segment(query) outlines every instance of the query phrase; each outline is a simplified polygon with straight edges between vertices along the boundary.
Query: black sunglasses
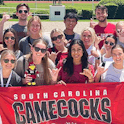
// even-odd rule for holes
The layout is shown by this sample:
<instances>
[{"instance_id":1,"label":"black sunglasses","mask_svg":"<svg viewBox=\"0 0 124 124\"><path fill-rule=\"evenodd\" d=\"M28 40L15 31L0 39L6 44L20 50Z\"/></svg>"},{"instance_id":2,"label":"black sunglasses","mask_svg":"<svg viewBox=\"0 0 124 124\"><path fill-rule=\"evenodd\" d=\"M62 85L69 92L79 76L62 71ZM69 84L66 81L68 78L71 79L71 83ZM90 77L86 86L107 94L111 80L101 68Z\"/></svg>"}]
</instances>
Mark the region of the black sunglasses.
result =
<instances>
[{"instance_id":1,"label":"black sunglasses","mask_svg":"<svg viewBox=\"0 0 124 124\"><path fill-rule=\"evenodd\" d=\"M10 40L15 40L15 37L11 36L13 37L5 37L6 41L7 40L10 38L12 39Z\"/></svg>"},{"instance_id":2,"label":"black sunglasses","mask_svg":"<svg viewBox=\"0 0 124 124\"><path fill-rule=\"evenodd\" d=\"M114 43L107 41L105 41L105 44L108 44L109 42L110 46L112 46L114 45Z\"/></svg>"},{"instance_id":3,"label":"black sunglasses","mask_svg":"<svg viewBox=\"0 0 124 124\"><path fill-rule=\"evenodd\" d=\"M58 37L54 37L50 38L53 40L51 41L56 41L58 39L56 38L61 39L62 39L63 35L62 34L60 35L56 36Z\"/></svg>"},{"instance_id":4,"label":"black sunglasses","mask_svg":"<svg viewBox=\"0 0 124 124\"><path fill-rule=\"evenodd\" d=\"M35 51L37 52L42 51L40 52L44 53L48 50L46 49L42 49L38 47L34 47Z\"/></svg>"},{"instance_id":5,"label":"black sunglasses","mask_svg":"<svg viewBox=\"0 0 124 124\"><path fill-rule=\"evenodd\" d=\"M26 10L19 10L18 12L21 14L23 11L25 14L29 12Z\"/></svg>"},{"instance_id":6,"label":"black sunglasses","mask_svg":"<svg viewBox=\"0 0 124 124\"><path fill-rule=\"evenodd\" d=\"M5 63L9 63L9 60L13 65L15 62L15 60L14 59L8 60L10 59L3 59Z\"/></svg>"}]
</instances>

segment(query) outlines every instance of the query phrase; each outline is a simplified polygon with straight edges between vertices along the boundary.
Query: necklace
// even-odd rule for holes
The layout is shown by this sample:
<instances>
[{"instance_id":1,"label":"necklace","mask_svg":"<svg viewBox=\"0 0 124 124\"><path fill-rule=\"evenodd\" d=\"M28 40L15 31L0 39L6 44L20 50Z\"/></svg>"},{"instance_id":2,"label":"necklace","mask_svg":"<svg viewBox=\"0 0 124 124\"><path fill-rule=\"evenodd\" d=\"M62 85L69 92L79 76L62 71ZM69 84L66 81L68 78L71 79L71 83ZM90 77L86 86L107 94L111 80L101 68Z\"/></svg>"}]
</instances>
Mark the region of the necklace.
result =
<instances>
[{"instance_id":1,"label":"necklace","mask_svg":"<svg viewBox=\"0 0 124 124\"><path fill-rule=\"evenodd\" d=\"M1 68L0 73L1 77L0 75L1 81L1 87L4 87L3 79L2 70ZM8 87L9 84L12 76L12 70L11 72L8 79L5 87Z\"/></svg>"}]
</instances>

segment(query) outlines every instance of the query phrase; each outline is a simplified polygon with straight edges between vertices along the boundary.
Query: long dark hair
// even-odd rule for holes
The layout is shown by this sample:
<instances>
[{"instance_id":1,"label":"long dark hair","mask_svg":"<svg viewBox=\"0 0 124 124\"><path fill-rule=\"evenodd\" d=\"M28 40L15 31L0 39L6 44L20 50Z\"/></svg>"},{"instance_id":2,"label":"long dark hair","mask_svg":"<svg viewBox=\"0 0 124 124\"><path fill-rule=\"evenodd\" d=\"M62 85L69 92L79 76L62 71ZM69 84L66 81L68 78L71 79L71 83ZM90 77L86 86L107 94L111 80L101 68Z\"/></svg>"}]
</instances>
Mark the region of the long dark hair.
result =
<instances>
[{"instance_id":1,"label":"long dark hair","mask_svg":"<svg viewBox=\"0 0 124 124\"><path fill-rule=\"evenodd\" d=\"M83 56L81 58L82 70L83 72L83 69L88 67L88 55L82 40L78 39L73 39L75 40L71 40L73 41L71 42L68 50L68 54L67 58L63 61L63 71L68 72L66 73L70 76L73 75L74 71L73 67L74 63L73 65L73 59L71 55L71 49L74 44L77 44L82 47L83 52Z\"/></svg>"},{"instance_id":2,"label":"long dark hair","mask_svg":"<svg viewBox=\"0 0 124 124\"><path fill-rule=\"evenodd\" d=\"M13 47L14 48L14 52L17 50L19 50L18 44L18 40L16 32L13 28L9 28L5 30L3 36L3 47L6 48L7 48L7 46L5 42L5 39L4 38L6 33L11 32L12 32L15 38L15 43Z\"/></svg>"},{"instance_id":3,"label":"long dark hair","mask_svg":"<svg viewBox=\"0 0 124 124\"><path fill-rule=\"evenodd\" d=\"M50 74L48 69L49 65L48 57L46 53L45 55L42 59L42 63L40 64L43 64L44 73L43 74L44 81L46 84L50 84ZM34 47L39 43L45 44L47 49L47 43L42 39L38 39L34 41L32 45L32 47ZM26 56L28 60L28 62L32 62L33 61L32 58L32 52Z\"/></svg>"}]
</instances>

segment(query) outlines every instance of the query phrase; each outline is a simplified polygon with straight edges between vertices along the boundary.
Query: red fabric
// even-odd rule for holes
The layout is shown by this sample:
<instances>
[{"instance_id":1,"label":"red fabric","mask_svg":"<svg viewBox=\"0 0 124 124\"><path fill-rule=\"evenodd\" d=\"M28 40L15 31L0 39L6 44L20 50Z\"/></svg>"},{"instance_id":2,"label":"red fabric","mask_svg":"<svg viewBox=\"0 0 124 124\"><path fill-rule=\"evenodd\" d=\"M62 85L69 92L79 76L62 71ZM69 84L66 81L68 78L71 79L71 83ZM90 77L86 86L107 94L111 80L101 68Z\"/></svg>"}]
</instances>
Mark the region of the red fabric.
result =
<instances>
[{"instance_id":1,"label":"red fabric","mask_svg":"<svg viewBox=\"0 0 124 124\"><path fill-rule=\"evenodd\" d=\"M105 27L101 27L98 25L95 26L94 29L97 35L98 36L99 36L103 37L104 33L106 38L109 34L112 34L116 36L116 28L114 24L110 23L107 23L109 24ZM99 48L101 49L103 45L104 41L103 39L99 44Z\"/></svg>"},{"instance_id":2,"label":"red fabric","mask_svg":"<svg viewBox=\"0 0 124 124\"><path fill-rule=\"evenodd\" d=\"M64 72L63 69L63 63L61 60L60 62L57 66L57 68L62 67L60 71L58 76L60 77L60 80L62 80L66 83L85 83L86 79L88 82L88 78L85 76L80 74L81 71L82 73L82 64L78 65L74 65L73 68L74 68L74 72L72 76L68 76L67 72ZM94 69L92 65L89 65L89 70L90 68L92 73L94 76Z\"/></svg>"},{"instance_id":3,"label":"red fabric","mask_svg":"<svg viewBox=\"0 0 124 124\"><path fill-rule=\"evenodd\" d=\"M18 87L0 88L0 115L2 119L3 124L17 124L17 120L24 121L24 123L22 124L28 124L27 120L28 118L30 124L35 124L34 120L39 124L68 124L66 123L73 124L86 124L84 123L91 124L123 124L124 122L124 96L123 98L124 90L124 83L116 82L117 83L113 83L109 82L111 83L102 83L80 84L67 84L66 86L62 85L41 86L29 87ZM48 116L48 120L46 122L46 116L45 114L40 114L45 107L47 111L45 112ZM39 121L41 122L37 122L38 121L38 117L36 112L37 111L39 106ZM29 97L31 93L32 95L33 93L33 97ZM44 120L41 118L45 115ZM66 114L62 117L63 113ZM45 96L44 93L48 93ZM45 103L44 107L43 103ZM81 102L84 101L86 102ZM87 112L87 117L86 115Z\"/></svg>"},{"instance_id":4,"label":"red fabric","mask_svg":"<svg viewBox=\"0 0 124 124\"><path fill-rule=\"evenodd\" d=\"M62 53L60 52L57 56L57 60L60 61L66 58L67 58L68 54L68 52ZM55 46L54 48L54 49L57 54L58 51ZM48 50L51 54L52 50L50 47Z\"/></svg>"}]
</instances>

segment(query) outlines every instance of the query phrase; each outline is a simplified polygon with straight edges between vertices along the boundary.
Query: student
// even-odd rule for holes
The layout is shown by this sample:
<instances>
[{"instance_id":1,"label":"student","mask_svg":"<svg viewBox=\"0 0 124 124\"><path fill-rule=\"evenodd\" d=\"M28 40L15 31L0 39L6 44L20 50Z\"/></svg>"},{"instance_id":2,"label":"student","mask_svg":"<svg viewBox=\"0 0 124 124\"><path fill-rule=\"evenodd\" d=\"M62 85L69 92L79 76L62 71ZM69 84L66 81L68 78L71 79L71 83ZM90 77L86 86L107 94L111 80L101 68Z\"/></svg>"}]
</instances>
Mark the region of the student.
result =
<instances>
[{"instance_id":1,"label":"student","mask_svg":"<svg viewBox=\"0 0 124 124\"><path fill-rule=\"evenodd\" d=\"M54 47L48 49L49 53L49 58L57 65L58 62L61 61L67 57L68 53L68 51L64 44L65 38L65 36L62 30L58 29L53 29L51 32L50 36Z\"/></svg>"},{"instance_id":2,"label":"student","mask_svg":"<svg viewBox=\"0 0 124 124\"><path fill-rule=\"evenodd\" d=\"M31 50L30 54L28 54L19 58L17 62L17 65L15 70L17 73L17 74L21 76L22 79L23 77L23 83L26 85L45 85L52 84L56 83L56 79L51 76L48 69L48 68L52 69L50 70L55 69L55 66L53 62L49 59L48 58L46 53L47 49L47 43L42 39L38 39L36 40L35 40L31 46Z\"/></svg>"},{"instance_id":3,"label":"student","mask_svg":"<svg viewBox=\"0 0 124 124\"><path fill-rule=\"evenodd\" d=\"M114 61L113 60L111 52L112 48L113 47L117 44L117 40L116 36L115 36L111 34L112 35L108 35L105 40L104 42L104 46L103 44L105 50L105 54L101 56L103 57L100 58L102 58L102 62L110 61Z\"/></svg>"},{"instance_id":4,"label":"student","mask_svg":"<svg viewBox=\"0 0 124 124\"><path fill-rule=\"evenodd\" d=\"M62 82L69 83L79 83L94 82L94 71L93 66L88 64L88 55L86 51L85 47L82 41L80 39L78 40L73 40L70 44L68 52L68 57L56 66L59 68L62 67L59 73L58 77L58 81L60 81L57 83L64 83Z\"/></svg>"},{"instance_id":5,"label":"student","mask_svg":"<svg viewBox=\"0 0 124 124\"><path fill-rule=\"evenodd\" d=\"M30 45L33 45L31 44L35 41L34 40L43 38L46 43L47 43L49 49L50 48L52 47L52 43L50 38L48 36L44 35L42 35L42 25L39 17L37 16L32 16L28 22L27 27L28 32L28 36L23 38L19 41L19 48L24 55L30 53Z\"/></svg>"},{"instance_id":6,"label":"student","mask_svg":"<svg viewBox=\"0 0 124 124\"><path fill-rule=\"evenodd\" d=\"M96 26L92 25L93 21L90 22L90 25L93 29L94 27L95 33L96 31L97 36L99 36L103 39L105 39L108 35L112 34L116 36L116 30L114 29L116 29L114 24L110 23L107 22L108 10L105 6L101 5L102 6L96 6L95 12L96 16L97 21L98 19L98 24L94 25ZM101 40L98 45L99 45L100 50L101 49L103 45L104 41L105 40Z\"/></svg>"},{"instance_id":7,"label":"student","mask_svg":"<svg viewBox=\"0 0 124 124\"><path fill-rule=\"evenodd\" d=\"M74 39L80 39L80 35L75 32L74 31L75 26L76 26L78 19L78 18L77 14L70 12L66 14L64 18L65 27L66 27L64 31L65 37L67 40L67 41L71 41L70 42Z\"/></svg>"},{"instance_id":8,"label":"student","mask_svg":"<svg viewBox=\"0 0 124 124\"><path fill-rule=\"evenodd\" d=\"M113 62L106 62L104 66L105 67L99 66L97 68L97 72L95 78L95 82L124 82L124 48L122 46L118 45L117 45L113 47L111 51L112 57L113 58Z\"/></svg>"},{"instance_id":9,"label":"student","mask_svg":"<svg viewBox=\"0 0 124 124\"><path fill-rule=\"evenodd\" d=\"M14 51L8 50L4 50L1 55L1 59L0 60L2 68L0 70L0 87L5 87L18 86L22 86L21 77L14 71L13 70L16 64L16 58L13 52Z\"/></svg>"},{"instance_id":10,"label":"student","mask_svg":"<svg viewBox=\"0 0 124 124\"><path fill-rule=\"evenodd\" d=\"M117 44L120 44L124 49L124 21L120 21L116 24L116 28L117 40Z\"/></svg>"},{"instance_id":11,"label":"student","mask_svg":"<svg viewBox=\"0 0 124 124\"><path fill-rule=\"evenodd\" d=\"M81 39L83 42L85 47L88 54L88 62L94 66L95 68L95 63L98 59L99 62L100 58L100 52L96 50L95 45L94 47L94 43L97 41L95 41L96 39L96 35L94 29L90 27L87 27L83 29L81 33ZM90 53L92 53L92 51L96 51L98 55L99 56L94 56Z\"/></svg>"},{"instance_id":12,"label":"student","mask_svg":"<svg viewBox=\"0 0 124 124\"><path fill-rule=\"evenodd\" d=\"M27 18L29 15L29 11L30 9L28 5L24 3L20 3L22 4L17 5L16 10L16 15L18 18L18 23L17 23L13 25L12 24L12 28L16 31L18 37L18 41L22 38L26 36L27 36ZM11 16L6 14L4 15L3 16L2 21L0 23L0 42L4 41L3 40L2 37L3 33L3 29L4 23L10 19L12 19L9 17Z\"/></svg>"},{"instance_id":13,"label":"student","mask_svg":"<svg viewBox=\"0 0 124 124\"><path fill-rule=\"evenodd\" d=\"M3 35L3 48L6 48L13 51L15 53L16 59L17 59L23 55L23 53L19 50L18 43L17 35L14 29L12 28L8 28L10 29L6 29Z\"/></svg>"}]
</instances>

